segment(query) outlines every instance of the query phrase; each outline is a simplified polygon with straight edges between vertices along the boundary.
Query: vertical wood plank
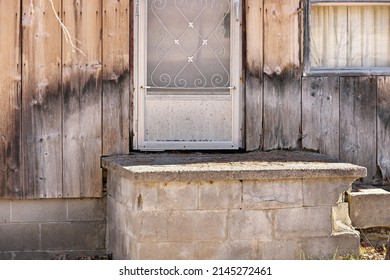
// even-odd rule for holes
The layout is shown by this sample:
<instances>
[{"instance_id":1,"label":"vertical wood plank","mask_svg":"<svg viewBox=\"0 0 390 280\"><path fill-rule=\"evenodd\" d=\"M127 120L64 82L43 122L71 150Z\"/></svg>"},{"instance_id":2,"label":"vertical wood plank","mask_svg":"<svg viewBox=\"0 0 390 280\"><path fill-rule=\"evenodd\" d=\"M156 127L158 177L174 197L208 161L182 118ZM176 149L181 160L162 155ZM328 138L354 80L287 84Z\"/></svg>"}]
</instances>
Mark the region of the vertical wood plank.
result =
<instances>
[{"instance_id":1,"label":"vertical wood plank","mask_svg":"<svg viewBox=\"0 0 390 280\"><path fill-rule=\"evenodd\" d=\"M262 148L262 123L263 91L263 10L263 0L246 0L246 81L245 104L246 116L245 120L246 126L246 150L248 151Z\"/></svg>"},{"instance_id":2,"label":"vertical wood plank","mask_svg":"<svg viewBox=\"0 0 390 280\"><path fill-rule=\"evenodd\" d=\"M268 150L282 148L296 148L300 146L301 106L301 79L300 48L301 34L299 21L300 15L300 0L264 0L264 105L264 149Z\"/></svg>"},{"instance_id":3,"label":"vertical wood plank","mask_svg":"<svg viewBox=\"0 0 390 280\"><path fill-rule=\"evenodd\" d=\"M366 181L370 181L375 174L376 170L376 107L377 85L375 77L342 77L340 80L340 159L359 165L366 167L368 175Z\"/></svg>"},{"instance_id":4,"label":"vertical wood plank","mask_svg":"<svg viewBox=\"0 0 390 280\"><path fill-rule=\"evenodd\" d=\"M50 1L44 0L22 0L23 21L23 46L22 57L23 61L22 74L23 85L22 110L23 117L22 126L24 165L24 191L27 197L43 198L62 197L62 101L61 78L61 28L52 9ZM54 7L57 13L61 16L61 0L53 0Z\"/></svg>"},{"instance_id":5,"label":"vertical wood plank","mask_svg":"<svg viewBox=\"0 0 390 280\"><path fill-rule=\"evenodd\" d=\"M1 21L0 28L0 93L0 198L16 198L22 196L22 182L21 178L22 174L21 147L21 72L20 59L21 55L20 34L20 1L0 1L0 17Z\"/></svg>"},{"instance_id":6,"label":"vertical wood plank","mask_svg":"<svg viewBox=\"0 0 390 280\"><path fill-rule=\"evenodd\" d=\"M102 132L101 125L102 118L101 109L102 82L101 75L101 33L102 23L101 0L88 0L88 2L80 0L63 0L63 21L76 47L80 49L83 53L77 50L63 37L63 55L63 160L63 183L64 197L100 197L102 190L102 177L100 165L100 157L102 149L101 137Z\"/></svg>"},{"instance_id":7,"label":"vertical wood plank","mask_svg":"<svg viewBox=\"0 0 390 280\"><path fill-rule=\"evenodd\" d=\"M300 15L300 0L264 0L264 36L264 54L265 74L272 75L273 73L280 74L285 69L300 66L300 40L301 34L299 21Z\"/></svg>"},{"instance_id":8,"label":"vertical wood plank","mask_svg":"<svg viewBox=\"0 0 390 280\"><path fill-rule=\"evenodd\" d=\"M130 103L129 99L130 91L129 43L130 39L130 30L129 17L130 5L133 2L129 0L116 1L118 0L104 0L103 3L103 101L103 154L107 155L125 153L129 153L129 131L130 127L129 118L129 109Z\"/></svg>"},{"instance_id":9,"label":"vertical wood plank","mask_svg":"<svg viewBox=\"0 0 390 280\"><path fill-rule=\"evenodd\" d=\"M304 77L302 80L302 132L303 136L302 143L303 148L317 151L335 158L339 158L339 89L339 77L322 77L318 78L314 77Z\"/></svg>"},{"instance_id":10,"label":"vertical wood plank","mask_svg":"<svg viewBox=\"0 0 390 280\"><path fill-rule=\"evenodd\" d=\"M390 77L378 77L378 86L377 119L377 145L378 143L377 152L377 163L381 172L382 178L385 181L390 181Z\"/></svg>"}]
</instances>

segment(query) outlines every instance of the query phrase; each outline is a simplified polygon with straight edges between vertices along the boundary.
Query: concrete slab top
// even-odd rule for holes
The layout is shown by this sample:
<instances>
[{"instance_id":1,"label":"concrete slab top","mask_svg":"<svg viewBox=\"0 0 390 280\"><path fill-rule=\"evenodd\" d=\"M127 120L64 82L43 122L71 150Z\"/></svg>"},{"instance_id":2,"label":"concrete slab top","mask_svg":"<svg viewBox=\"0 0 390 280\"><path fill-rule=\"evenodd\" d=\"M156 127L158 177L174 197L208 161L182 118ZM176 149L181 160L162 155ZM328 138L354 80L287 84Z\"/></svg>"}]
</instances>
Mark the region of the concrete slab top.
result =
<instances>
[{"instance_id":1,"label":"concrete slab top","mask_svg":"<svg viewBox=\"0 0 390 280\"><path fill-rule=\"evenodd\" d=\"M336 177L365 177L367 173L366 168L359 166L343 162L315 153L299 151L281 151L263 152L257 151L244 153L232 152L228 153L214 152L194 153L196 152L173 152L149 153L135 152L125 155L105 157L102 160L102 167L120 174L120 175L133 180L150 182L169 181L214 180L272 179L305 178Z\"/></svg>"},{"instance_id":2,"label":"concrete slab top","mask_svg":"<svg viewBox=\"0 0 390 280\"><path fill-rule=\"evenodd\" d=\"M369 195L378 196L388 196L390 200L390 186L376 186L364 184L353 184L353 187L351 192L349 192L349 195L354 196L365 196Z\"/></svg>"}]
</instances>

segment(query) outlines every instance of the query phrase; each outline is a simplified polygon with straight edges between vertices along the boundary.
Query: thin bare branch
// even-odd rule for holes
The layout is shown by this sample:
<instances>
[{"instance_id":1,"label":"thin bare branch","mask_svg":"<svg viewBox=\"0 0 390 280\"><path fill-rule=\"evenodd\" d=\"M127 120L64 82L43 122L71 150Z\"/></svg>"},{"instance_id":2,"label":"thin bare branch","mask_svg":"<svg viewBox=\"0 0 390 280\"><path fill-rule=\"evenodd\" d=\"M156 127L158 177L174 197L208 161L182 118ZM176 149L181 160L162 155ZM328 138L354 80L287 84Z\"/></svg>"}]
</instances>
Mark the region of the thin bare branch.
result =
<instances>
[{"instance_id":1,"label":"thin bare branch","mask_svg":"<svg viewBox=\"0 0 390 280\"><path fill-rule=\"evenodd\" d=\"M70 34L68 29L67 28L63 23L59 17L56 10L55 9L54 4L52 0L48 0L51 4L53 12L61 27L64 33L66 42L70 44L73 52L77 51L81 53L84 57L85 56L87 55L79 48L75 45ZM79 42L77 39L75 40Z\"/></svg>"}]
</instances>

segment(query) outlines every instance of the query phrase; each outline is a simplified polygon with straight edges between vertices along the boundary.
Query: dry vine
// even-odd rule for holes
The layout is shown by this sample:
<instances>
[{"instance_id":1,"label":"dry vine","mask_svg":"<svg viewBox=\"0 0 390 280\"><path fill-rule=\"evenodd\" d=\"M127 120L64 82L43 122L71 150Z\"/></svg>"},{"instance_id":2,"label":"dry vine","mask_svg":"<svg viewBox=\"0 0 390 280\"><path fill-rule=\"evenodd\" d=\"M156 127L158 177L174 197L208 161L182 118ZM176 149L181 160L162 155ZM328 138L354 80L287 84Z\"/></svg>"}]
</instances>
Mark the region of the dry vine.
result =
<instances>
[{"instance_id":1,"label":"dry vine","mask_svg":"<svg viewBox=\"0 0 390 280\"><path fill-rule=\"evenodd\" d=\"M86 54L79 48L75 45L73 41L69 31L62 21L59 17L56 10L55 9L54 4L52 0L48 0L51 4L52 9L55 16L58 21L65 36L65 39L67 43L71 45L72 49L73 52L79 51L83 56L86 56Z\"/></svg>"}]
</instances>

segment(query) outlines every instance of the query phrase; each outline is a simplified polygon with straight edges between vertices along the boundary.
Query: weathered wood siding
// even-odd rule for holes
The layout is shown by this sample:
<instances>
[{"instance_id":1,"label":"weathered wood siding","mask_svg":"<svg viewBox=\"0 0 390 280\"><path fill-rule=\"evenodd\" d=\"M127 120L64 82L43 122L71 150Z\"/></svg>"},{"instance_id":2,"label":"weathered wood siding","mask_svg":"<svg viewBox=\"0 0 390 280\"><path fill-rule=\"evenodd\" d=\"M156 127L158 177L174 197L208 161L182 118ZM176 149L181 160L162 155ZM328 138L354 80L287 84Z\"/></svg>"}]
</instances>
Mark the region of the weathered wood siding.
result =
<instances>
[{"instance_id":1,"label":"weathered wood siding","mask_svg":"<svg viewBox=\"0 0 390 280\"><path fill-rule=\"evenodd\" d=\"M262 126L263 120L262 110L263 106L263 30L263 0L246 0L246 66L246 79L245 104L246 116L245 120L246 128L246 149L249 150L262 149L262 140L263 130Z\"/></svg>"},{"instance_id":2,"label":"weathered wood siding","mask_svg":"<svg viewBox=\"0 0 390 280\"><path fill-rule=\"evenodd\" d=\"M301 116L301 75L302 71L300 65L300 37L299 18L300 0L264 0L264 111L264 150L270 150L280 148L297 148L300 140L300 122L296 122Z\"/></svg>"},{"instance_id":3,"label":"weathered wood siding","mask_svg":"<svg viewBox=\"0 0 390 280\"><path fill-rule=\"evenodd\" d=\"M369 179L375 174L376 164L376 88L376 78L370 77L342 77L340 80L340 158L343 160L365 166L367 169Z\"/></svg>"},{"instance_id":4,"label":"weathered wood siding","mask_svg":"<svg viewBox=\"0 0 390 280\"><path fill-rule=\"evenodd\" d=\"M246 135L247 151L261 147L265 150L299 148L315 151L364 166L369 170L365 182L371 182L375 176L376 182L390 181L390 78L383 76L363 76L345 77L341 74L332 74L322 77L303 77L304 59L304 15L305 1L270 0L252 1L246 0L247 21L246 60L246 88L246 112L247 128ZM255 76L262 77L253 84L253 69L263 66L263 73ZM254 96L263 96L263 105L251 104ZM263 5L263 13L257 16L257 20L253 19L254 10L258 10L261 1ZM263 35L262 42L254 36L259 33ZM262 120L261 129L259 124L252 120ZM256 29L250 25L255 22L257 24ZM256 56L262 58L255 61ZM252 65L254 60L258 65ZM260 119L259 108L262 112Z\"/></svg>"},{"instance_id":5,"label":"weathered wood siding","mask_svg":"<svg viewBox=\"0 0 390 280\"><path fill-rule=\"evenodd\" d=\"M378 89L377 94L377 163L380 174L383 180L390 181L390 77L378 77L377 84Z\"/></svg>"},{"instance_id":6,"label":"weathered wood siding","mask_svg":"<svg viewBox=\"0 0 390 280\"><path fill-rule=\"evenodd\" d=\"M130 145L129 139L130 125L129 115L130 107L129 95L130 91L130 39L132 30L130 24L130 11L133 4L133 0L103 0L103 78L103 154L119 154L128 153Z\"/></svg>"},{"instance_id":7,"label":"weathered wood siding","mask_svg":"<svg viewBox=\"0 0 390 280\"><path fill-rule=\"evenodd\" d=\"M0 18L2 22L0 24L0 198L5 197L19 196L22 192L22 178L23 172L21 152L21 68L20 15L20 1L0 1ZM7 24L2 24L4 20Z\"/></svg>"},{"instance_id":8,"label":"weathered wood siding","mask_svg":"<svg viewBox=\"0 0 390 280\"><path fill-rule=\"evenodd\" d=\"M339 115L340 109L339 91L339 77L304 77L302 80L302 146L306 148L306 149L318 151L336 158L339 158L340 154Z\"/></svg>"},{"instance_id":9,"label":"weathered wood siding","mask_svg":"<svg viewBox=\"0 0 390 280\"><path fill-rule=\"evenodd\" d=\"M31 198L62 197L62 157L62 106L61 47L61 28L57 21L50 1L40 0L22 0L22 7L22 125L22 145L24 172L24 180L22 196ZM61 0L53 0L53 5L56 12L61 16L62 8Z\"/></svg>"},{"instance_id":10,"label":"weathered wood siding","mask_svg":"<svg viewBox=\"0 0 390 280\"><path fill-rule=\"evenodd\" d=\"M101 0L90 0L86 1L76 0L74 1L63 1L63 21L68 30L71 37L77 39L80 43L74 42L85 54L76 50L68 43L63 44L62 50L63 70L62 78L63 88L63 196L68 197L88 197L101 196L101 180L100 160L102 149L101 131L102 123L102 65L102 42L101 38L102 22Z\"/></svg>"},{"instance_id":11,"label":"weathered wood siding","mask_svg":"<svg viewBox=\"0 0 390 280\"><path fill-rule=\"evenodd\" d=\"M129 40L131 28L129 18L132 8L132 0L28 0L12 1L0 0L0 47L0 107L0 198L44 198L75 197L98 197L102 195L102 173L100 162L102 155L129 152L130 64ZM64 25L62 29L60 19Z\"/></svg>"},{"instance_id":12,"label":"weathered wood siding","mask_svg":"<svg viewBox=\"0 0 390 280\"><path fill-rule=\"evenodd\" d=\"M98 197L102 195L101 155L128 153L133 135L132 110L133 0L28 0L12 1L0 0L0 91L0 198ZM385 76L354 76L330 75L326 77L303 77L303 17L304 0L244 0L244 20L245 88L245 149L250 150L261 149L265 150L302 148L316 151L367 167L369 175L366 181L370 181L374 175L390 181L390 78ZM62 28L59 19L65 24L66 30ZM64 34L69 32L71 43Z\"/></svg>"}]
</instances>

